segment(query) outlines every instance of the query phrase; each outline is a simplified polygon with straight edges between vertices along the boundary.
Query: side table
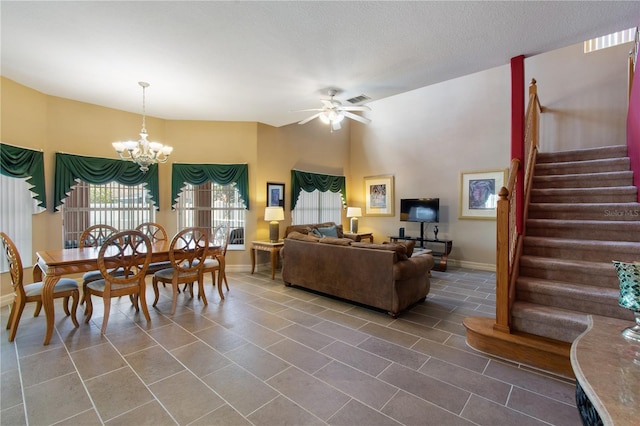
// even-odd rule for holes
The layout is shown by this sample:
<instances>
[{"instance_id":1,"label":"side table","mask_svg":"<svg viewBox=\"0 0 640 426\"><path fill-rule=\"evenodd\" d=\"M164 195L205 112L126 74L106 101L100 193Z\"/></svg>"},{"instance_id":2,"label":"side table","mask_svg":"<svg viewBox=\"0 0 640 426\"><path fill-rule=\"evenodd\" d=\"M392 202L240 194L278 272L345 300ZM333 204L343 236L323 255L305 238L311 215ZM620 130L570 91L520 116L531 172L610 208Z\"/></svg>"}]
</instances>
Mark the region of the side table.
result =
<instances>
[{"instance_id":1,"label":"side table","mask_svg":"<svg viewBox=\"0 0 640 426\"><path fill-rule=\"evenodd\" d=\"M251 274L254 273L256 261L257 251L265 251L270 253L271 275L272 281L275 277L275 271L278 265L279 259L279 251L284 247L284 242L280 241L273 243L269 241L252 241L251 256L252 265Z\"/></svg>"},{"instance_id":2,"label":"side table","mask_svg":"<svg viewBox=\"0 0 640 426\"><path fill-rule=\"evenodd\" d=\"M346 236L350 236L352 238L356 241L361 241L365 239L368 239L372 244L374 241L373 235L371 232L367 233L358 233L344 232L345 237Z\"/></svg>"}]
</instances>

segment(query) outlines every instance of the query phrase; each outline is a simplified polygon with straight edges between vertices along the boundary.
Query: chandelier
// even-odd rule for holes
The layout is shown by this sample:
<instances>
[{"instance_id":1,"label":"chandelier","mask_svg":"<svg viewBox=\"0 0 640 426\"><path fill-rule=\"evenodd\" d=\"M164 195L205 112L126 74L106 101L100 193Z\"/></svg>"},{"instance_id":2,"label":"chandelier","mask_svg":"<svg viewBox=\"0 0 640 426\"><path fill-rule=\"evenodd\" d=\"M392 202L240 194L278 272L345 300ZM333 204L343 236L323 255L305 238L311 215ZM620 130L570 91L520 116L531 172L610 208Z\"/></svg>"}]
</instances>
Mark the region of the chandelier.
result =
<instances>
[{"instance_id":1,"label":"chandelier","mask_svg":"<svg viewBox=\"0 0 640 426\"><path fill-rule=\"evenodd\" d=\"M174 148L155 142L150 142L147 140L148 136L145 125L145 91L149 84L145 82L138 83L142 88L143 93L142 110L142 128L140 134L140 139L137 141L112 142L112 146L123 160L135 162L140 166L140 170L144 173L148 171L150 164L165 163Z\"/></svg>"}]
</instances>

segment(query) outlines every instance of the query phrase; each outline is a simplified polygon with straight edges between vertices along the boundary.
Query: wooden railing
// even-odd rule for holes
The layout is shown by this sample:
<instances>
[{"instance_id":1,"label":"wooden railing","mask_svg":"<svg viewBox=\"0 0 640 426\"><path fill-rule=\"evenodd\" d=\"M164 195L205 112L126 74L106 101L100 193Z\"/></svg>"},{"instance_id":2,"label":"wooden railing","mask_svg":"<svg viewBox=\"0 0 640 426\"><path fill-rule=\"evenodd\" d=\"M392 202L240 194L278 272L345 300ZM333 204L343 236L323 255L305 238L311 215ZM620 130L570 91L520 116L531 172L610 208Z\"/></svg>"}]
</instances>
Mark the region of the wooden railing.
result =
<instances>
[{"instance_id":1,"label":"wooden railing","mask_svg":"<svg viewBox=\"0 0 640 426\"><path fill-rule=\"evenodd\" d=\"M522 247L522 237L525 233L527 214L530 197L530 193L539 141L539 123L542 110L537 94L536 80L532 79L529 88L529 100L525 117L524 155L525 157L524 174L520 173L522 167L519 158L512 159L510 166L508 179L506 187L501 188L497 205L497 237L496 272L496 322L493 329L504 332L510 332L511 309L515 295L515 281L519 273L518 265ZM519 186L518 176L523 176L524 180L522 185L524 205L520 208L515 204L518 197ZM518 218L518 211L522 216L522 228L519 233L517 228Z\"/></svg>"}]
</instances>

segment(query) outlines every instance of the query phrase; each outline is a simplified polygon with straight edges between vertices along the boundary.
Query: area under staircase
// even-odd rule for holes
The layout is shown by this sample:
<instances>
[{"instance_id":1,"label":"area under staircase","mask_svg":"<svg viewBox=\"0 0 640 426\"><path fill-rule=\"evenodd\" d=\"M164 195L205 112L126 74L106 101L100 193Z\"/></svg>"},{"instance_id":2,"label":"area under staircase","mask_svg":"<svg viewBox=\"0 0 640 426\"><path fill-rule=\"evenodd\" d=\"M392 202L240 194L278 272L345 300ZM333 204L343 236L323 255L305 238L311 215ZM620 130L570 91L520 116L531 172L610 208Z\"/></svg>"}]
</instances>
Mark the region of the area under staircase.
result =
<instances>
[{"instance_id":1,"label":"area under staircase","mask_svg":"<svg viewBox=\"0 0 640 426\"><path fill-rule=\"evenodd\" d=\"M535 169L522 252L520 259L515 298L512 308L511 327L513 331L570 343L586 329L588 314L633 320L632 312L618 306L619 284L612 260L640 261L640 205L637 201L637 188L632 184L633 174L630 169L626 145L551 153L538 153Z\"/></svg>"}]
</instances>

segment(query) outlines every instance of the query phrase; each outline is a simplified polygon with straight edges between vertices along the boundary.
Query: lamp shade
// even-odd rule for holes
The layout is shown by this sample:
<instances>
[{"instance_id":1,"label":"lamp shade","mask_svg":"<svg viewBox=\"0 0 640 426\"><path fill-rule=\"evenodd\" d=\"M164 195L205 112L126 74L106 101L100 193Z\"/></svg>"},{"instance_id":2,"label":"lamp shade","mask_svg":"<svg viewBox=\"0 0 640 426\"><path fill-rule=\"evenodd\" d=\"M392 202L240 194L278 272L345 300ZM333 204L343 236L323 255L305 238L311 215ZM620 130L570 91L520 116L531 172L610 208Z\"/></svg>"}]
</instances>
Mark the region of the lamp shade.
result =
<instances>
[{"instance_id":1,"label":"lamp shade","mask_svg":"<svg viewBox=\"0 0 640 426\"><path fill-rule=\"evenodd\" d=\"M362 216L362 212L360 207L348 207L346 216L350 218L353 217L360 217Z\"/></svg>"},{"instance_id":2,"label":"lamp shade","mask_svg":"<svg viewBox=\"0 0 640 426\"><path fill-rule=\"evenodd\" d=\"M280 221L284 220L284 211L282 207L266 207L265 209L264 220L267 221Z\"/></svg>"}]
</instances>

